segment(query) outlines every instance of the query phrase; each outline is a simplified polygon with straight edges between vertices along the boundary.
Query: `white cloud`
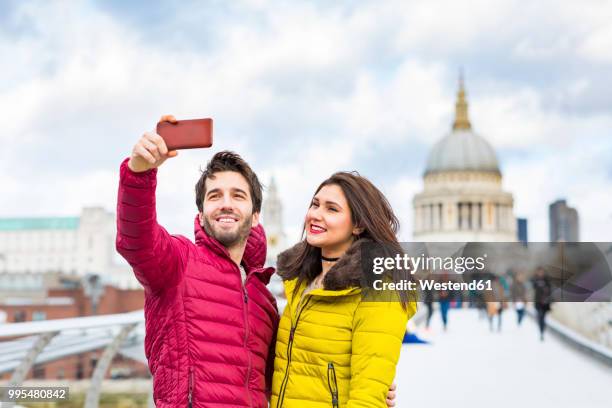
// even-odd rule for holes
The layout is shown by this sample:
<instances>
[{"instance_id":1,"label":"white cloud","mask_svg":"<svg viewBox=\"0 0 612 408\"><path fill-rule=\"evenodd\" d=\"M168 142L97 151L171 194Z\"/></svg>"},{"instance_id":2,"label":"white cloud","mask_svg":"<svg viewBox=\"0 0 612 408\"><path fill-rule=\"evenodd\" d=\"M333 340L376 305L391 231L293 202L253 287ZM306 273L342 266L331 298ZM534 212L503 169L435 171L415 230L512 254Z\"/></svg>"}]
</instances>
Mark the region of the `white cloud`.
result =
<instances>
[{"instance_id":1,"label":"white cloud","mask_svg":"<svg viewBox=\"0 0 612 408\"><path fill-rule=\"evenodd\" d=\"M608 20L606 23L596 28L583 42L579 50L585 57L595 62L606 63L612 63L612 56L610 53L610 49L612 49L612 26Z\"/></svg>"},{"instance_id":2,"label":"white cloud","mask_svg":"<svg viewBox=\"0 0 612 408\"><path fill-rule=\"evenodd\" d=\"M362 72L356 78L353 91L348 97L335 99L331 105L331 112L340 112L341 122L348 135L355 143L366 144L370 142L386 143L404 140L419 140L423 142L431 142L431 134L440 135L447 126L443 120L449 109L438 109L443 106L450 108L452 104L450 97L451 93L442 89L445 71L439 64L424 64L418 61L409 59L402 62L388 79L381 81L369 72Z\"/></svg>"},{"instance_id":3,"label":"white cloud","mask_svg":"<svg viewBox=\"0 0 612 408\"><path fill-rule=\"evenodd\" d=\"M563 110L564 106L557 110L555 106L547 106L541 93L536 88L528 87L519 89L511 89L486 95L476 95L470 98L470 114L472 123L476 130L497 148L525 148L546 146L548 148L561 149L578 138L587 138L596 142L608 137L608 131L612 126L612 116L595 113L587 116L580 116ZM585 80L580 79L572 83L568 84L566 92L567 101L584 90L586 84Z\"/></svg>"},{"instance_id":4,"label":"white cloud","mask_svg":"<svg viewBox=\"0 0 612 408\"><path fill-rule=\"evenodd\" d=\"M546 59L557 56L557 55L568 50L569 46L567 42L567 38L558 38L555 43L545 45L541 44L534 44L533 40L529 38L524 38L515 45L513 52L517 57L524 59Z\"/></svg>"},{"instance_id":5,"label":"white cloud","mask_svg":"<svg viewBox=\"0 0 612 408\"><path fill-rule=\"evenodd\" d=\"M0 179L3 190L2 198L0 204L3 212L2 216L12 215L33 216L63 216L80 214L82 207L89 206L102 206L109 210L114 210L116 206L118 179L118 171L110 170L100 170L58 178L53 176L53 174L41 173L31 180L24 180L19 178L7 177Z\"/></svg>"},{"instance_id":6,"label":"white cloud","mask_svg":"<svg viewBox=\"0 0 612 408\"><path fill-rule=\"evenodd\" d=\"M490 2L479 0L474 1L460 1L415 2L408 8L405 2L397 1L387 8L390 17L394 16L394 22L400 28L394 44L399 51L425 48L435 53L450 53L461 52L472 49L477 42L489 39L482 33L495 33L495 39L503 38L508 35L508 31L502 32L499 27L509 28L507 22L508 16L512 14L513 1L497 1L494 8Z\"/></svg>"},{"instance_id":7,"label":"white cloud","mask_svg":"<svg viewBox=\"0 0 612 408\"><path fill-rule=\"evenodd\" d=\"M508 188L515 196L518 211L529 216L534 237L545 233L542 211L550 200L564 194L584 212L583 237L602 237L606 217L602 202L611 188L605 172L611 160L591 161L587 155L570 158L567 146L591 145L595 151L605 145L612 119L608 113L566 113L560 100L598 95L589 71L566 74L572 78L549 95L542 84L528 77L516 80L504 65L491 62L504 53L517 64L530 62L537 70L558 69L558 58L609 64L609 26L603 6L562 4L557 2L533 5L504 0L491 7L490 2L367 2L355 7L289 3L272 6L269 2L251 1L232 5L213 22L204 8L178 7L175 17L169 16L163 27L201 34L202 21L216 28L208 46L173 46L142 35L150 28L128 23L92 6L71 3L20 3L8 26L27 27L21 33L0 31L0 52L11 57L11 64L1 64L0 103L8 120L0 133L0 184L10 199L0 200L2 215L25 215L41 213L40 201L46 202L45 214L78 213L81 206L98 203L114 209L118 165L143 131L150 130L161 113L172 113L179 117L215 117L215 150L229 148L241 152L266 181L274 173L285 204L285 219L291 240L299 234L301 220L315 187L335 170L356 168L358 154L375 147L401 143L432 144L449 129L454 104L456 68L464 58L473 61L467 69L470 110L473 126L499 150ZM160 171L160 219L172 229L191 237L194 186L199 168L213 152L183 152ZM411 237L412 197L420 183L417 175L401 175L382 184L402 221L402 238ZM512 163L504 157L505 150L536 152L543 157ZM481 65L488 68L487 76L469 75ZM535 190L524 181L539 182L542 187ZM573 165L559 173L560 163ZM582 170L588 164L593 167L589 173ZM55 177L52 183L40 176Z\"/></svg>"}]
</instances>

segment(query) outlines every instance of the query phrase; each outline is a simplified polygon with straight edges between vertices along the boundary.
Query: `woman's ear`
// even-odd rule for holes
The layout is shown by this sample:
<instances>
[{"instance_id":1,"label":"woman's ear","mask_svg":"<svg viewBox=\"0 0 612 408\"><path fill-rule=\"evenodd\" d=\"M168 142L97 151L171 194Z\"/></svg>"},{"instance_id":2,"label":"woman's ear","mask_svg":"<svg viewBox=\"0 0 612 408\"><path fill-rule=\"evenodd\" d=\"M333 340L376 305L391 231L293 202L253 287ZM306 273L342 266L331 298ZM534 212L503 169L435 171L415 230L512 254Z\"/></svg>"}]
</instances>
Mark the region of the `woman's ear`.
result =
<instances>
[{"instance_id":1,"label":"woman's ear","mask_svg":"<svg viewBox=\"0 0 612 408\"><path fill-rule=\"evenodd\" d=\"M353 230L353 235L358 236L362 234L364 230L364 228L360 227L355 227Z\"/></svg>"}]
</instances>

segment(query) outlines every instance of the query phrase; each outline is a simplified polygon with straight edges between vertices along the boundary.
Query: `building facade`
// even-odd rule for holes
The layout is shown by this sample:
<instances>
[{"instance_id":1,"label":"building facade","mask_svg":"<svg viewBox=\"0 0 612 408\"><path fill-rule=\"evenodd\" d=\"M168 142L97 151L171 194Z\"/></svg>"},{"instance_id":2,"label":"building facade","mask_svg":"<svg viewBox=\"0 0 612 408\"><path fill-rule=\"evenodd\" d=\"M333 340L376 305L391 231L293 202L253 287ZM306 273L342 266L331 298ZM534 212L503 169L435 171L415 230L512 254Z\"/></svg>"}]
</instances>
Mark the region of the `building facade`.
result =
<instances>
[{"instance_id":1,"label":"building facade","mask_svg":"<svg viewBox=\"0 0 612 408\"><path fill-rule=\"evenodd\" d=\"M577 210L568 206L565 200L558 200L549 205L549 234L551 242L579 242L579 219Z\"/></svg>"},{"instance_id":2,"label":"building facade","mask_svg":"<svg viewBox=\"0 0 612 408\"><path fill-rule=\"evenodd\" d=\"M518 241L524 243L524 244L528 243L528 220L525 218L517 218L517 237Z\"/></svg>"},{"instance_id":3,"label":"building facade","mask_svg":"<svg viewBox=\"0 0 612 408\"><path fill-rule=\"evenodd\" d=\"M413 240L423 242L474 242L478 241L499 242L516 242L517 237L512 194L502 190L502 176L495 152L488 142L473 131L468 116L468 106L462 78L457 97L455 118L451 132L434 145L429 155L424 175L424 190L414 196L413 203L414 214L413 233Z\"/></svg>"},{"instance_id":4,"label":"building facade","mask_svg":"<svg viewBox=\"0 0 612 408\"><path fill-rule=\"evenodd\" d=\"M77 276L98 275L106 282L122 288L137 288L138 284L129 266L116 254L115 247L116 222L114 214L99 207L84 208L79 217L21 218L0 218L0 284L7 283L16 290L20 289L19 284L32 288L43 283L45 274L64 274Z\"/></svg>"}]
</instances>

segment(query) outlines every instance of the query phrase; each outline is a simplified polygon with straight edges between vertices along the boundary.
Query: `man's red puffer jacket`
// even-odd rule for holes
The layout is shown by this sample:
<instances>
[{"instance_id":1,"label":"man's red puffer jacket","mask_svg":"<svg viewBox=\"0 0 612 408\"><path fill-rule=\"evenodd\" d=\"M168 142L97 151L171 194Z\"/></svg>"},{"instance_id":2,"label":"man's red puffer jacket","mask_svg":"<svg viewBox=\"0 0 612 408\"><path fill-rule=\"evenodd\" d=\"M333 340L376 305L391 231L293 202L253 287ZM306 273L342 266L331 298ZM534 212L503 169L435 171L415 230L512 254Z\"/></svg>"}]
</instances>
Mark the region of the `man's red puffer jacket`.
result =
<instances>
[{"instance_id":1,"label":"man's red puffer jacket","mask_svg":"<svg viewBox=\"0 0 612 408\"><path fill-rule=\"evenodd\" d=\"M156 407L268 407L267 397L274 353L270 348L274 346L278 320L276 302L266 286L273 272L273 268L262 268L266 255L266 239L262 226L251 229L242 263L247 273L247 279L243 285L238 266L232 261L226 248L202 229L196 217L195 228L196 244L184 237L171 235L157 223L155 204L156 169L141 173L134 173L128 168L126 159L121 165L117 215L117 250L132 266L137 277L145 289L145 316L146 328L145 351L153 378Z\"/></svg>"}]
</instances>

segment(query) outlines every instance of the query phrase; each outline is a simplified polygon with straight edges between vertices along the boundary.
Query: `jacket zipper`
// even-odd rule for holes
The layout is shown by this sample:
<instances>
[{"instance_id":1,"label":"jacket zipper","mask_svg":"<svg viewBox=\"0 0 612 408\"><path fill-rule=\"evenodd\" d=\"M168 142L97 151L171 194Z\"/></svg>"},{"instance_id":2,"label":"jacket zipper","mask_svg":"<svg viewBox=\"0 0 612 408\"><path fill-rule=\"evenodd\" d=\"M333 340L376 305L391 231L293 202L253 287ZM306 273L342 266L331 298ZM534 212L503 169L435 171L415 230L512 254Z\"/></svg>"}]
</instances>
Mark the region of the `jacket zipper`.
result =
<instances>
[{"instance_id":1,"label":"jacket zipper","mask_svg":"<svg viewBox=\"0 0 612 408\"><path fill-rule=\"evenodd\" d=\"M248 364L247 368L247 372L245 380L245 386L249 402L249 406L252 407L252 397L248 386L249 382L250 375L252 367L252 362L250 350L248 348L249 327L248 320L248 293L246 287L246 282L248 279L248 275L244 283L242 283L244 306L243 308L244 312L245 333L244 342L244 346L247 353Z\"/></svg>"},{"instance_id":2,"label":"jacket zipper","mask_svg":"<svg viewBox=\"0 0 612 408\"><path fill-rule=\"evenodd\" d=\"M288 380L289 371L291 360L291 355L294 337L295 331L301 315L303 311L306 307L311 297L307 295L306 301L303 306L299 308L296 319L292 326L290 330L290 334L288 343L287 348L287 363L284 377L281 386L277 403L276 408L280 408L282 403L284 399L284 395L286 388Z\"/></svg>"},{"instance_id":3,"label":"jacket zipper","mask_svg":"<svg viewBox=\"0 0 612 408\"><path fill-rule=\"evenodd\" d=\"M328 365L327 378L332 400L332 408L339 408L338 391L336 375L335 368L333 362L329 362Z\"/></svg>"},{"instance_id":4,"label":"jacket zipper","mask_svg":"<svg viewBox=\"0 0 612 408\"><path fill-rule=\"evenodd\" d=\"M189 371L188 388L188 408L192 408L193 384L194 386L193 375L193 367L190 367Z\"/></svg>"}]
</instances>

